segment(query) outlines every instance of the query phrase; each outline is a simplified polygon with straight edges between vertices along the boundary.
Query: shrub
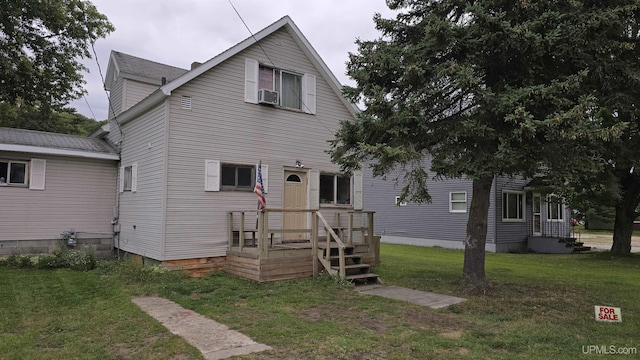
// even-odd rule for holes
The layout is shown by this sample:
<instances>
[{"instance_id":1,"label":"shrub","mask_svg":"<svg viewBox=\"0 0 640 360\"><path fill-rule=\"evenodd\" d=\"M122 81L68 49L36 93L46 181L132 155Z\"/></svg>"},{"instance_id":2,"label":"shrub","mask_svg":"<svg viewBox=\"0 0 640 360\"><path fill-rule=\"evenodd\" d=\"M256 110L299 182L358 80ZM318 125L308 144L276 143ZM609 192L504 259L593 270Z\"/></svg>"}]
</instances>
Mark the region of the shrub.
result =
<instances>
[{"instance_id":1,"label":"shrub","mask_svg":"<svg viewBox=\"0 0 640 360\"><path fill-rule=\"evenodd\" d=\"M28 255L21 255L15 254L0 260L0 267L13 268L39 268L44 269L67 268L82 271L87 271L95 268L96 264L95 258L90 254L84 252L73 250L64 251L56 250L52 254L40 256Z\"/></svg>"}]
</instances>

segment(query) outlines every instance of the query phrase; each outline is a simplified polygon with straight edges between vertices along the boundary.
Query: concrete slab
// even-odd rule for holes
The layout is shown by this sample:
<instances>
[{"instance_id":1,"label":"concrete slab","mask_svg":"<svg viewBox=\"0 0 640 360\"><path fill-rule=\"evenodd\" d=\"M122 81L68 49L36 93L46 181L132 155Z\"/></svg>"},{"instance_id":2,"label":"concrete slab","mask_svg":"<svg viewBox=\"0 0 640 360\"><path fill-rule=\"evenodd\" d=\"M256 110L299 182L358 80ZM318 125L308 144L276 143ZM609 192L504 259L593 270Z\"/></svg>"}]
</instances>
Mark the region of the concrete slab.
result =
<instances>
[{"instance_id":1,"label":"concrete slab","mask_svg":"<svg viewBox=\"0 0 640 360\"><path fill-rule=\"evenodd\" d=\"M403 287L391 285L390 286L376 285L367 285L356 287L356 290L363 294L370 295L375 295L393 299L406 301L411 303L436 309L448 307L453 304L460 303L467 299L411 289Z\"/></svg>"},{"instance_id":2,"label":"concrete slab","mask_svg":"<svg viewBox=\"0 0 640 360\"><path fill-rule=\"evenodd\" d=\"M183 307L167 299L156 297L137 297L132 299L141 309L159 321L171 332L182 337L189 343L200 350L206 360L224 359L233 356L249 354L272 349L269 346L257 343L246 336L236 331L228 329L228 327L213 320Z\"/></svg>"}]
</instances>

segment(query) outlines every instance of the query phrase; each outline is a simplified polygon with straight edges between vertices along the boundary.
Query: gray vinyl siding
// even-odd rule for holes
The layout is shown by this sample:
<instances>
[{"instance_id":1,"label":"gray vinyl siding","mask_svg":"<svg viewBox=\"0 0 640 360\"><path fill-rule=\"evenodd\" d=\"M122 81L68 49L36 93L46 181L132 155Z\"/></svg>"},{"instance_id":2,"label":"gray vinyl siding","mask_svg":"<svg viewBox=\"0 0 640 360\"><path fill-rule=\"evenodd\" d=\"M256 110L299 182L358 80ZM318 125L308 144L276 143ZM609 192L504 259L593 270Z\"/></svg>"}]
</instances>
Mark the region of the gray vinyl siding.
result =
<instances>
[{"instance_id":1,"label":"gray vinyl siding","mask_svg":"<svg viewBox=\"0 0 640 360\"><path fill-rule=\"evenodd\" d=\"M466 228L468 217L468 210L471 204L472 190L472 184L471 180L459 179L433 180L428 183L429 192L432 198L431 203L422 203L408 202L406 206L395 206L395 197L400 195L402 186L396 185L394 181L377 178L372 178L371 170L366 170L364 192L366 209L375 211L375 234L415 238L429 240L463 242L466 236ZM449 196L450 192L461 192L466 190L467 198L467 213L450 212ZM488 221L487 244L495 241L495 206L492 202L490 207Z\"/></svg>"},{"instance_id":2,"label":"gray vinyl siding","mask_svg":"<svg viewBox=\"0 0 640 360\"><path fill-rule=\"evenodd\" d=\"M111 236L112 229L110 224L115 203L114 194L115 186L114 182L117 166L115 161L53 156L38 154L22 154L0 152L0 158L15 160L29 160L33 158L46 159L45 190L31 190L27 187L4 186L0 187L0 241L9 241L46 240L57 239L64 230L74 229L80 232L89 233L106 234L106 238Z\"/></svg>"},{"instance_id":3,"label":"gray vinyl siding","mask_svg":"<svg viewBox=\"0 0 640 360\"><path fill-rule=\"evenodd\" d=\"M395 172L388 175L386 180L382 178L373 178L371 169L365 167L364 176L364 203L366 209L375 211L375 234L412 238L417 239L416 243L431 241L443 241L464 242L466 235L466 229L472 196L472 181L465 179L452 179L432 180L428 182L428 191L432 198L431 203L423 203L407 202L407 206L395 206L395 197L400 195L403 185L402 181L396 182L395 179L403 179L403 172ZM487 243L494 243L496 239L496 221L495 180L490 193L491 202L488 216ZM450 192L466 192L467 213L450 212ZM425 160L424 165L428 170L430 162Z\"/></svg>"},{"instance_id":4,"label":"gray vinyl siding","mask_svg":"<svg viewBox=\"0 0 640 360\"><path fill-rule=\"evenodd\" d=\"M496 231L499 244L516 243L521 243L526 242L528 236L531 232L530 225L531 215L530 210L525 211L525 218L523 222L511 221L503 221L502 216L502 207L503 209L502 197L503 191L523 191L524 187L530 180L519 178L498 177L495 182L496 186L495 198L496 210ZM530 208L530 194L525 194L525 208Z\"/></svg>"},{"instance_id":5,"label":"gray vinyl siding","mask_svg":"<svg viewBox=\"0 0 640 360\"><path fill-rule=\"evenodd\" d=\"M227 243L227 212L231 210L251 210L256 208L257 196L249 191L204 192L205 160L218 160L222 163L246 164L253 165L262 160L263 165L268 165L268 183L267 206L273 208L282 208L284 167L294 167L296 160L300 160L307 169L315 169L324 172L338 172L338 167L333 165L325 152L340 120L353 119L350 113L286 31L280 30L263 40L262 47L269 55L269 60L256 44L174 91L170 99L170 112L168 161L165 259L175 259L225 255ZM244 74L245 58L252 58L264 63L274 62L276 67L316 75L317 115L244 102ZM180 109L181 95L192 97L192 110ZM270 224L275 227L282 219L270 218ZM276 36L282 40L282 46L274 44Z\"/></svg>"},{"instance_id":6,"label":"gray vinyl siding","mask_svg":"<svg viewBox=\"0 0 640 360\"><path fill-rule=\"evenodd\" d=\"M160 104L136 120L126 123L123 127L125 137L122 145L121 166L129 166L137 162L137 192L126 191L119 194L120 206L120 249L156 259L162 259L164 226L162 218L165 164L164 158L165 148L165 134L164 104Z\"/></svg>"},{"instance_id":7,"label":"gray vinyl siding","mask_svg":"<svg viewBox=\"0 0 640 360\"><path fill-rule=\"evenodd\" d=\"M149 84L129 79L124 79L124 104L123 111L127 110L148 96L159 88L159 85Z\"/></svg>"}]
</instances>

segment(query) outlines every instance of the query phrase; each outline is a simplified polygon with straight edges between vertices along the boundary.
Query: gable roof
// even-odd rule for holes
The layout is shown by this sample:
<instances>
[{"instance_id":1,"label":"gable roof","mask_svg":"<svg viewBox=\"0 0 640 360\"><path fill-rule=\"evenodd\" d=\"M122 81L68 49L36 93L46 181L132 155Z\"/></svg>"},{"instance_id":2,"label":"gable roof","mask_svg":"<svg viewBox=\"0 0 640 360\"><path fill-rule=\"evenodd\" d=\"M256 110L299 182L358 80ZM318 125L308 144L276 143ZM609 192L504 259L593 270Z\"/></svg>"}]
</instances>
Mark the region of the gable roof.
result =
<instances>
[{"instance_id":1,"label":"gable roof","mask_svg":"<svg viewBox=\"0 0 640 360\"><path fill-rule=\"evenodd\" d=\"M112 51L110 55L110 60L105 81L105 89L110 90L114 77L114 73L124 78L135 80L160 86L163 85L162 80L164 77L168 83L188 72L188 70L164 64L116 51Z\"/></svg>"},{"instance_id":2,"label":"gable roof","mask_svg":"<svg viewBox=\"0 0 640 360\"><path fill-rule=\"evenodd\" d=\"M100 159L119 160L119 156L114 149L101 139L70 135L29 130L9 128L0 128L0 151L22 152L42 154L82 157Z\"/></svg>"},{"instance_id":3,"label":"gable roof","mask_svg":"<svg viewBox=\"0 0 640 360\"><path fill-rule=\"evenodd\" d=\"M132 107L122 113L118 117L119 123L123 124L140 115L167 97L171 95L172 91L192 80L228 59L234 56L268 36L272 34L281 28L285 28L292 33L292 37L303 51L311 60L313 64L319 71L324 80L328 83L330 87L341 100L345 106L354 116L359 111L356 105L349 102L342 96L341 89L342 86L334 75L289 16L284 17L255 34L190 71L186 72L174 80L169 82L161 87L146 98Z\"/></svg>"}]
</instances>

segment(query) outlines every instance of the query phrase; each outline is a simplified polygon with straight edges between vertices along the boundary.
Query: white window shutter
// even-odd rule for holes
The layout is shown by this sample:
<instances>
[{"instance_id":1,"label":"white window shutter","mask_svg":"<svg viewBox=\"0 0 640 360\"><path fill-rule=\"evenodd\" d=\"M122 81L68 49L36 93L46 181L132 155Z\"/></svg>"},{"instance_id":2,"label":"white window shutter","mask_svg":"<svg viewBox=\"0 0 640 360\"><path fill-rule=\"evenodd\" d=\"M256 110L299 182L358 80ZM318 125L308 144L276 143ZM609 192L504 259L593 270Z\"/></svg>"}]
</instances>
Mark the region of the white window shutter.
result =
<instances>
[{"instance_id":1,"label":"white window shutter","mask_svg":"<svg viewBox=\"0 0 640 360\"><path fill-rule=\"evenodd\" d=\"M315 75L305 74L302 78L302 87L303 99L304 103L303 108L304 112L312 114L316 114L316 79Z\"/></svg>"},{"instance_id":2,"label":"white window shutter","mask_svg":"<svg viewBox=\"0 0 640 360\"><path fill-rule=\"evenodd\" d=\"M216 160L205 160L205 191L220 191L220 161Z\"/></svg>"},{"instance_id":3,"label":"white window shutter","mask_svg":"<svg viewBox=\"0 0 640 360\"><path fill-rule=\"evenodd\" d=\"M268 182L269 184L268 177L268 165L262 164L261 167L261 171L263 186L263 191L265 194L268 193ZM257 181L257 171L256 173L256 183ZM256 170L257 168L259 164L256 164Z\"/></svg>"},{"instance_id":4,"label":"white window shutter","mask_svg":"<svg viewBox=\"0 0 640 360\"><path fill-rule=\"evenodd\" d=\"M353 177L354 195L353 204L354 210L363 210L363 175L361 171L357 171L353 173Z\"/></svg>"},{"instance_id":5,"label":"white window shutter","mask_svg":"<svg viewBox=\"0 0 640 360\"><path fill-rule=\"evenodd\" d=\"M138 165L137 163L133 163L131 167L131 192L135 192L137 191L138 171Z\"/></svg>"},{"instance_id":6,"label":"white window shutter","mask_svg":"<svg viewBox=\"0 0 640 360\"><path fill-rule=\"evenodd\" d=\"M124 187L125 167L123 166L120 167L119 178L119 192L124 192Z\"/></svg>"},{"instance_id":7,"label":"white window shutter","mask_svg":"<svg viewBox=\"0 0 640 360\"><path fill-rule=\"evenodd\" d=\"M45 190L45 180L46 164L46 160L42 159L31 159L29 189L34 190Z\"/></svg>"},{"instance_id":8,"label":"white window shutter","mask_svg":"<svg viewBox=\"0 0 640 360\"><path fill-rule=\"evenodd\" d=\"M245 61L245 90L244 101L247 102L257 104L258 102L258 96L259 64L257 60L247 58Z\"/></svg>"},{"instance_id":9,"label":"white window shutter","mask_svg":"<svg viewBox=\"0 0 640 360\"><path fill-rule=\"evenodd\" d=\"M308 174L309 178L309 209L319 209L320 197L319 190L320 176L320 172L317 170L310 170Z\"/></svg>"}]
</instances>

